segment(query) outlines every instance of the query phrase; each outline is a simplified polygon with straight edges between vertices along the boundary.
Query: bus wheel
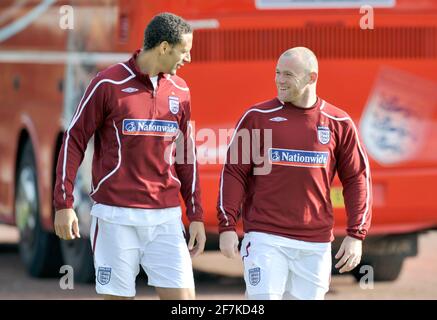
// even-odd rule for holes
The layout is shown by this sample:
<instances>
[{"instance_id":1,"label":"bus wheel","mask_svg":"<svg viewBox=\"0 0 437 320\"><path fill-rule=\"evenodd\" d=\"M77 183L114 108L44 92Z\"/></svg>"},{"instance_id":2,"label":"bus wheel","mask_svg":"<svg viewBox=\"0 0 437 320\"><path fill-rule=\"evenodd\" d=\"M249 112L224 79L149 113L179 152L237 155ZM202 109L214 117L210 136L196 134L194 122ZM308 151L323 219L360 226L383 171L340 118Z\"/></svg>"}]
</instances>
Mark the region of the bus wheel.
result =
<instances>
[{"instance_id":1,"label":"bus wheel","mask_svg":"<svg viewBox=\"0 0 437 320\"><path fill-rule=\"evenodd\" d=\"M90 186L83 178L83 174L81 170L79 170L76 177L74 189L74 197L76 205L74 209L79 220L79 227L81 238L68 241L62 240L61 243L61 250L65 263L73 267L74 271L74 278L77 283L90 283L94 281L95 277L93 255L91 247L90 235L91 219L90 212L92 207L92 203L89 195L89 190L83 186Z\"/></svg>"},{"instance_id":2,"label":"bus wheel","mask_svg":"<svg viewBox=\"0 0 437 320\"><path fill-rule=\"evenodd\" d=\"M40 205L37 184L37 172L35 163L35 159L31 142L27 141L24 146L19 158L15 195L16 223L20 234L19 249L21 258L29 274L36 277L42 277L53 276L59 273L59 269L62 263L60 253L59 242L54 234L44 231L40 223L39 209Z\"/></svg>"},{"instance_id":3,"label":"bus wheel","mask_svg":"<svg viewBox=\"0 0 437 320\"><path fill-rule=\"evenodd\" d=\"M86 238L78 238L80 239L68 240L70 241L62 240L61 243L61 249L65 264L72 266L74 271L74 280L79 283L88 283L92 282L95 278L94 266L93 261L93 257L91 247L90 240Z\"/></svg>"},{"instance_id":4,"label":"bus wheel","mask_svg":"<svg viewBox=\"0 0 437 320\"><path fill-rule=\"evenodd\" d=\"M366 260L362 262L359 266L352 271L352 273L358 282L365 274L369 274L369 270L373 272L373 280L377 282L384 281L392 281L396 280L399 276L403 266L403 262L405 257L401 255L392 255L386 256L373 255L366 257ZM361 268L366 265L372 268L363 268L360 273Z\"/></svg>"}]
</instances>

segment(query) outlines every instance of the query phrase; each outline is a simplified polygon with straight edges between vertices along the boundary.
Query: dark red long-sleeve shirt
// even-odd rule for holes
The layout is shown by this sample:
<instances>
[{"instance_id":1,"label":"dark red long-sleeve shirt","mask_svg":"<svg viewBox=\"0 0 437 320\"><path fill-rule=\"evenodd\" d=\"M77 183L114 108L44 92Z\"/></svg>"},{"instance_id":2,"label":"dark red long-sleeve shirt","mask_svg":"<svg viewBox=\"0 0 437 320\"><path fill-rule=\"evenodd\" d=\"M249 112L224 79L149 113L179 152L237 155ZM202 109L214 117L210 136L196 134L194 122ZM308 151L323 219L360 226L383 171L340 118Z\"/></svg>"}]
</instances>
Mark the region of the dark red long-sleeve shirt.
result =
<instances>
[{"instance_id":1,"label":"dark red long-sleeve shirt","mask_svg":"<svg viewBox=\"0 0 437 320\"><path fill-rule=\"evenodd\" d=\"M190 221L202 221L203 215L200 199L199 178L190 122L190 94L185 82L180 77L163 74L159 75L157 87L155 91L148 76L142 73L136 64L137 51L129 61L112 66L101 72L92 80L85 93L64 136L63 143L58 160L54 193L54 205L57 210L73 207L73 192L74 182L78 168L82 161L88 141L94 135L94 154L92 168L92 186L91 197L98 203L120 207L154 209L180 206L178 193L181 192L187 208L187 215ZM183 145L183 161L176 162L169 157L175 154L176 145Z\"/></svg>"},{"instance_id":2,"label":"dark red long-sleeve shirt","mask_svg":"<svg viewBox=\"0 0 437 320\"><path fill-rule=\"evenodd\" d=\"M218 204L219 232L234 230L236 223L242 213L244 232L259 231L310 242L328 242L333 240L333 229L334 219L330 195L330 186L337 172L342 183L347 215L347 234L358 239L364 239L370 226L371 216L371 180L368 159L357 130L348 114L319 98L316 104L308 109L299 108L289 103L283 103L276 99L258 104L246 111L238 123L230 144L221 177ZM271 170L268 174L255 174L256 171L262 173L268 162ZM263 129L271 129L271 145L268 141L268 133ZM255 154L260 154L261 159L256 159ZM253 134L258 128L260 135ZM246 134L246 144L242 142ZM247 138L248 133L250 138L249 144Z\"/></svg>"}]
</instances>

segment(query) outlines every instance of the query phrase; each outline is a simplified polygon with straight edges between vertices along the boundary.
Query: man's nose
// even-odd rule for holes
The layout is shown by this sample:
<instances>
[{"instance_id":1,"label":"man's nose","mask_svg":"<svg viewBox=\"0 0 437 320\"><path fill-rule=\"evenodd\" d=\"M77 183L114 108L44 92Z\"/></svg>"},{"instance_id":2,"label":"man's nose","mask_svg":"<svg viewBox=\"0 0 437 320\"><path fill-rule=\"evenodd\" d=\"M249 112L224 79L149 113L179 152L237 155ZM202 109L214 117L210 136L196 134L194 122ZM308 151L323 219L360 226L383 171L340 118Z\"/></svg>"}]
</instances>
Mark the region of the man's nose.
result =
<instances>
[{"instance_id":1,"label":"man's nose","mask_svg":"<svg viewBox=\"0 0 437 320\"><path fill-rule=\"evenodd\" d=\"M277 75L277 82L280 84L284 84L285 82L285 78L281 75Z\"/></svg>"}]
</instances>

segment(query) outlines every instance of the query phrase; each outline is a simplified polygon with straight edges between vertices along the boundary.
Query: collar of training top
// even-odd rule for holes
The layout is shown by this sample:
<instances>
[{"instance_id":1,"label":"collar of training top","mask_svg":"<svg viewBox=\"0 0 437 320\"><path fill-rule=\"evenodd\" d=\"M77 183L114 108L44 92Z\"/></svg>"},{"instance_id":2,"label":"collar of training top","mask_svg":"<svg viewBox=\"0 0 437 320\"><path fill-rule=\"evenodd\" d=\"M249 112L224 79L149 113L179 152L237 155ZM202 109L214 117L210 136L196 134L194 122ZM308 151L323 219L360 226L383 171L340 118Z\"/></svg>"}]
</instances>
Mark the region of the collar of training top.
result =
<instances>
[{"instance_id":1,"label":"collar of training top","mask_svg":"<svg viewBox=\"0 0 437 320\"><path fill-rule=\"evenodd\" d=\"M276 98L282 105L298 112L305 113L310 113L314 111L319 109L321 107L322 101L323 100L318 97L317 96L317 100L315 104L308 108L304 108L296 106L290 102L285 102L281 101L277 98Z\"/></svg>"},{"instance_id":2,"label":"collar of training top","mask_svg":"<svg viewBox=\"0 0 437 320\"><path fill-rule=\"evenodd\" d=\"M143 50L139 49L138 48L133 54L128 63L129 66L136 75L140 80L153 88L149 75L142 72L137 64L136 60L138 56L141 52ZM158 75L158 82L163 76L164 78L164 73L160 72Z\"/></svg>"}]
</instances>

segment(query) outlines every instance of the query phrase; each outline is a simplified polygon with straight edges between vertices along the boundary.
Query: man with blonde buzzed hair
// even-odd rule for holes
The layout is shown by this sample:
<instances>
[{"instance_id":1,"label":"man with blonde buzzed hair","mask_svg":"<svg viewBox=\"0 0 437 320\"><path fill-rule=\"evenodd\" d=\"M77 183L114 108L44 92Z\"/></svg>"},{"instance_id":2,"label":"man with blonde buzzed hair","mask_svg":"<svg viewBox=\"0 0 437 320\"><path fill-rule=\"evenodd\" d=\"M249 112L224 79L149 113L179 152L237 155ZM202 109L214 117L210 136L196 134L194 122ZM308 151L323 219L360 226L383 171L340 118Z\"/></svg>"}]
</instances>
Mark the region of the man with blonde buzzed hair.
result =
<instances>
[{"instance_id":1,"label":"man with blonde buzzed hair","mask_svg":"<svg viewBox=\"0 0 437 320\"><path fill-rule=\"evenodd\" d=\"M370 227L372 198L370 173L367 156L359 137L356 127L348 114L317 96L318 64L315 54L307 48L297 47L286 51L279 57L276 68L277 97L249 108L240 119L230 143L221 177L218 201L218 214L221 252L230 259L238 255L238 237L235 230L238 218L242 216L245 235L241 245L241 255L244 265L244 276L246 284L246 296L250 299L323 299L329 289L331 269L331 243L334 239L333 232L334 219L330 197L330 187L336 173L342 182L347 216L347 234L336 256L341 273L350 271L359 264L362 252L362 243ZM263 159L272 166L269 174L257 175L254 169L265 164L258 162L242 163L243 155L261 154L262 150L252 150L258 144L238 145L238 139L233 139L242 130L271 130L272 141L269 147L262 146L263 150L268 150ZM238 159L238 163L231 163L230 159Z\"/></svg>"},{"instance_id":2,"label":"man with blonde buzzed hair","mask_svg":"<svg viewBox=\"0 0 437 320\"><path fill-rule=\"evenodd\" d=\"M309 49L305 47L297 47L286 50L283 54L281 54L280 58L286 58L293 59L299 62L299 63L303 68L305 70L308 72L313 72L318 73L318 63L317 58L314 53Z\"/></svg>"},{"instance_id":3,"label":"man with blonde buzzed hair","mask_svg":"<svg viewBox=\"0 0 437 320\"><path fill-rule=\"evenodd\" d=\"M315 54L310 50L304 47L296 47L286 51L279 57L277 68L277 75L280 68L285 73L286 77L277 78L277 87L280 80L282 84L285 84L286 79L292 76L291 80L295 81L294 85L278 87L278 97L281 101L290 102L298 106L302 105L303 108L307 108L309 103L313 103L317 100L316 89L318 74L318 63Z\"/></svg>"}]
</instances>

